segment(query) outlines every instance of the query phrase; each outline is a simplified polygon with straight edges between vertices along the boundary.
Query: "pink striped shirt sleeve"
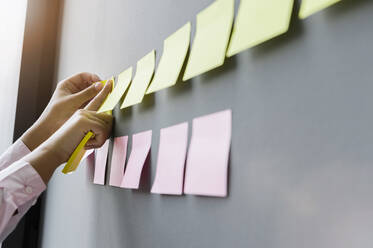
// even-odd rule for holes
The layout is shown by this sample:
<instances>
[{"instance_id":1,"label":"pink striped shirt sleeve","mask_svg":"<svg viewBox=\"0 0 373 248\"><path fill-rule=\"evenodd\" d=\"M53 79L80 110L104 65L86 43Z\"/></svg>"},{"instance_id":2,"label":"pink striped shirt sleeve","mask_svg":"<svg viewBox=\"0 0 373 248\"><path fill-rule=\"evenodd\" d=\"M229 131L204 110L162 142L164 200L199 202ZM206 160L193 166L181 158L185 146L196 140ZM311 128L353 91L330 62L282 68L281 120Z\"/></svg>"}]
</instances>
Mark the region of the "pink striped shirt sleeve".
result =
<instances>
[{"instance_id":1,"label":"pink striped shirt sleeve","mask_svg":"<svg viewBox=\"0 0 373 248\"><path fill-rule=\"evenodd\" d=\"M30 151L21 140L18 140L5 152L0 156L0 243L12 232L20 220L34 203L38 197L47 187L39 175L30 164L29 164L21 159L30 152Z\"/></svg>"}]
</instances>

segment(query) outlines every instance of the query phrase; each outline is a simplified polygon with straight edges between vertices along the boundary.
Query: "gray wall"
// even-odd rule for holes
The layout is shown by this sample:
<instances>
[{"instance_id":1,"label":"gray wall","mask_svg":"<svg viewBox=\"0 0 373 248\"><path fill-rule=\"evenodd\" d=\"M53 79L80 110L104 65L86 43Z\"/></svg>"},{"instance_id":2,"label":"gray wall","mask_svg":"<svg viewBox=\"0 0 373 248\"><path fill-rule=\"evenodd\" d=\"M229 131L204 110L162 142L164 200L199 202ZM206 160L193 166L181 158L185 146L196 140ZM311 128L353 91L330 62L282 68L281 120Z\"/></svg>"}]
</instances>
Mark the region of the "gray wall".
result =
<instances>
[{"instance_id":1,"label":"gray wall","mask_svg":"<svg viewBox=\"0 0 373 248\"><path fill-rule=\"evenodd\" d=\"M125 111L115 110L114 136L127 135L149 129L154 131L151 159L150 182L140 192L93 184L89 181L89 167L82 165L75 174L66 176L57 171L49 185L44 205L41 247L117 248L122 247L138 248L151 247L249 247L318 248L373 247L373 207L373 166L373 122L372 113L373 73L372 24L373 2L350 0L339 4L304 21L293 18L290 30L287 34L227 60L224 66L187 82L147 97L142 104ZM58 80L78 71L94 71L105 77L116 74L131 65L153 48L157 49L157 61L162 53L162 40L190 19L194 22L195 15L213 0L177 1L173 0L151 1L139 1L65 0L62 11L57 76ZM230 164L229 197L224 199L207 197L185 196L180 197L149 194L148 188L154 177L160 128L227 108L233 109L233 131Z\"/></svg>"}]
</instances>

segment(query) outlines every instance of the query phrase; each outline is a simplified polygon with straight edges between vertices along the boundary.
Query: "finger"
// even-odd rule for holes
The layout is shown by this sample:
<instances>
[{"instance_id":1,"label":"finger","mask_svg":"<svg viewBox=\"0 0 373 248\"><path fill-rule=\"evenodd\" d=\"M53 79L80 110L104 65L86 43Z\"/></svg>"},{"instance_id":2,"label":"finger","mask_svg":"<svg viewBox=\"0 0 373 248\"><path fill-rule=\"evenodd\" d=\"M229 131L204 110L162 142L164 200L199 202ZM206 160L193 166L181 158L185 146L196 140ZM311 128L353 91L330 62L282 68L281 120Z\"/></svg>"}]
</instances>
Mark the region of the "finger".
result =
<instances>
[{"instance_id":1,"label":"finger","mask_svg":"<svg viewBox=\"0 0 373 248\"><path fill-rule=\"evenodd\" d=\"M65 85L69 84L74 88L71 88L73 93L79 92L80 91L90 86L95 82L101 81L100 77L95 74L94 74L87 72L80 72L82 73L78 73L68 78L67 78L61 82L61 85Z\"/></svg>"},{"instance_id":2,"label":"finger","mask_svg":"<svg viewBox=\"0 0 373 248\"><path fill-rule=\"evenodd\" d=\"M106 113L99 113L92 111L86 111L86 116L93 121L101 122L102 123L106 125L112 125L113 118L112 115L110 115Z\"/></svg>"},{"instance_id":3,"label":"finger","mask_svg":"<svg viewBox=\"0 0 373 248\"><path fill-rule=\"evenodd\" d=\"M89 82L87 83L91 84L95 82L101 81L100 77L97 75L92 73L86 72L83 72L76 74L72 81L76 83L77 84L82 84L84 82Z\"/></svg>"},{"instance_id":4,"label":"finger","mask_svg":"<svg viewBox=\"0 0 373 248\"><path fill-rule=\"evenodd\" d=\"M110 136L111 130L111 125L102 125L100 124L99 126L95 126L94 130L91 131L95 132L95 135L86 143L85 147L86 149L90 149L94 148L101 147Z\"/></svg>"},{"instance_id":5,"label":"finger","mask_svg":"<svg viewBox=\"0 0 373 248\"><path fill-rule=\"evenodd\" d=\"M95 137L96 138L92 138L86 143L85 148L86 150L99 148L103 145L104 145L106 141L109 137L110 136L101 136L101 138Z\"/></svg>"},{"instance_id":6,"label":"finger","mask_svg":"<svg viewBox=\"0 0 373 248\"><path fill-rule=\"evenodd\" d=\"M113 116L105 113L97 113L93 111L89 111L84 109L79 109L75 114L83 124L84 128L82 128L86 131L92 129L91 125L95 126L100 125L107 128L107 129L111 129L111 128L113 121Z\"/></svg>"},{"instance_id":7,"label":"finger","mask_svg":"<svg viewBox=\"0 0 373 248\"><path fill-rule=\"evenodd\" d=\"M102 121L93 120L87 117L87 113L82 113L82 111L80 111L79 116L79 120L77 128L79 128L86 133L90 131L94 133L94 135L87 143L85 147L95 146L99 146L102 145L109 136L111 131L111 123L107 123Z\"/></svg>"},{"instance_id":8,"label":"finger","mask_svg":"<svg viewBox=\"0 0 373 248\"><path fill-rule=\"evenodd\" d=\"M111 91L112 87L112 80L109 80L99 94L95 96L92 100L85 108L87 110L93 111L97 111L100 107L104 101Z\"/></svg>"},{"instance_id":9,"label":"finger","mask_svg":"<svg viewBox=\"0 0 373 248\"><path fill-rule=\"evenodd\" d=\"M91 74L91 80L89 81L94 82L102 81L101 80L99 76L95 74Z\"/></svg>"},{"instance_id":10,"label":"finger","mask_svg":"<svg viewBox=\"0 0 373 248\"><path fill-rule=\"evenodd\" d=\"M96 83L83 90L72 95L70 100L74 102L76 106L81 106L87 102L93 99L101 90L103 88L102 83L98 82L96 82Z\"/></svg>"},{"instance_id":11,"label":"finger","mask_svg":"<svg viewBox=\"0 0 373 248\"><path fill-rule=\"evenodd\" d=\"M102 129L101 131L103 132L97 134L92 138L88 141L85 147L88 149L96 148L101 146L110 135L110 134L112 127L113 117L110 115L105 113L87 112L85 113L88 113L87 118L91 121L96 123L100 123Z\"/></svg>"}]
</instances>

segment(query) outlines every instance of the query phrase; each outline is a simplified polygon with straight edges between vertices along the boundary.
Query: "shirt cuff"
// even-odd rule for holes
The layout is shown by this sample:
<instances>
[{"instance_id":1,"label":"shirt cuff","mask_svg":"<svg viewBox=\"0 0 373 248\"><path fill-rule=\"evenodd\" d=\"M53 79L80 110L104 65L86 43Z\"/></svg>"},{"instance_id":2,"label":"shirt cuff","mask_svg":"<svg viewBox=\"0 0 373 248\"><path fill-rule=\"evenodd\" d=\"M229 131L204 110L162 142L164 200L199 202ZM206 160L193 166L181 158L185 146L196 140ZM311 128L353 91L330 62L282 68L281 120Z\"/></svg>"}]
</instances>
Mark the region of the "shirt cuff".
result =
<instances>
[{"instance_id":1,"label":"shirt cuff","mask_svg":"<svg viewBox=\"0 0 373 248\"><path fill-rule=\"evenodd\" d=\"M0 186L3 190L3 194L4 200L10 203L11 202L17 206L15 207L19 207L31 200L38 197L46 188L45 183L35 169L28 163L24 161L20 160L15 163L4 171L0 171L7 174L2 174L2 178L0 181Z\"/></svg>"},{"instance_id":2,"label":"shirt cuff","mask_svg":"<svg viewBox=\"0 0 373 248\"><path fill-rule=\"evenodd\" d=\"M18 139L15 143L8 148L0 157L0 170L4 169L11 165L13 163L19 160L31 152L21 139Z\"/></svg>"}]
</instances>

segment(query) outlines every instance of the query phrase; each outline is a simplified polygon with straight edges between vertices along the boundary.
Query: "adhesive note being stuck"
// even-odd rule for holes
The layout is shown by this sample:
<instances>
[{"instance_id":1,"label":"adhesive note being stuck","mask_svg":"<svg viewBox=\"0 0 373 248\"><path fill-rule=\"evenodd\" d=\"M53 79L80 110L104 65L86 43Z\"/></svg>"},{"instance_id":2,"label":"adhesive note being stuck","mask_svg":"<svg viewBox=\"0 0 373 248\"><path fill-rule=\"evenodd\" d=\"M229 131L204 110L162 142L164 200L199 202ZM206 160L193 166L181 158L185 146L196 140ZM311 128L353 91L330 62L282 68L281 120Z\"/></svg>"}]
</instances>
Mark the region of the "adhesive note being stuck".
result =
<instances>
[{"instance_id":1,"label":"adhesive note being stuck","mask_svg":"<svg viewBox=\"0 0 373 248\"><path fill-rule=\"evenodd\" d=\"M119 74L118 77L117 82L115 87L97 112L99 113L113 110L116 105L119 101L128 87L131 81L132 75L132 67L131 67Z\"/></svg>"},{"instance_id":2,"label":"adhesive note being stuck","mask_svg":"<svg viewBox=\"0 0 373 248\"><path fill-rule=\"evenodd\" d=\"M68 160L62 171L65 174L71 173L71 172L75 171L80 163L86 152L86 151L84 148L85 145L88 141L93 135L93 133L92 132L88 132L78 145Z\"/></svg>"},{"instance_id":3,"label":"adhesive note being stuck","mask_svg":"<svg viewBox=\"0 0 373 248\"><path fill-rule=\"evenodd\" d=\"M181 195L183 191L183 187L184 169L186 156L188 135L188 123L186 122L173 126L161 129L160 134L160 139L158 155L156 174L154 182L151 191L153 193L176 195Z\"/></svg>"},{"instance_id":4,"label":"adhesive note being stuck","mask_svg":"<svg viewBox=\"0 0 373 248\"><path fill-rule=\"evenodd\" d=\"M227 53L227 57L232 56L246 49L250 48L266 41L287 32L289 27L294 0L241 0L239 7Z\"/></svg>"},{"instance_id":5,"label":"adhesive note being stuck","mask_svg":"<svg viewBox=\"0 0 373 248\"><path fill-rule=\"evenodd\" d=\"M121 136L123 137L118 137L114 138L113 150L111 163L110 178L109 185L114 186L120 187L123 178L124 172L125 163L127 150L128 136Z\"/></svg>"},{"instance_id":6,"label":"adhesive note being stuck","mask_svg":"<svg viewBox=\"0 0 373 248\"><path fill-rule=\"evenodd\" d=\"M132 147L124 175L121 185L122 188L137 189L139 188L142 170L146 161L146 159L149 153L151 145L152 131L151 130L139 133L133 135L132 140Z\"/></svg>"},{"instance_id":7,"label":"adhesive note being stuck","mask_svg":"<svg viewBox=\"0 0 373 248\"><path fill-rule=\"evenodd\" d=\"M104 144L104 145L96 150L95 170L94 171L94 178L93 182L96 184L104 185L105 183L105 174L107 161L107 157L109 146L109 138Z\"/></svg>"},{"instance_id":8,"label":"adhesive note being stuck","mask_svg":"<svg viewBox=\"0 0 373 248\"><path fill-rule=\"evenodd\" d=\"M208 7L197 14L196 23L196 33L193 42L190 54L184 75L183 76L183 81L184 81L222 65L224 62L226 51L230 35L234 14L234 0L217 0Z\"/></svg>"},{"instance_id":9,"label":"adhesive note being stuck","mask_svg":"<svg viewBox=\"0 0 373 248\"><path fill-rule=\"evenodd\" d=\"M299 13L299 17L300 19L304 19L315 13L332 5L336 3L342 1L340 0L302 0L301 3L301 5Z\"/></svg>"},{"instance_id":10,"label":"adhesive note being stuck","mask_svg":"<svg viewBox=\"0 0 373 248\"><path fill-rule=\"evenodd\" d=\"M165 39L163 47L163 53L153 79L146 93L147 94L169 87L176 84L179 75L181 70L189 47L190 39L191 23L189 22L186 24L166 39Z\"/></svg>"},{"instance_id":11,"label":"adhesive note being stuck","mask_svg":"<svg viewBox=\"0 0 373 248\"><path fill-rule=\"evenodd\" d=\"M187 158L186 170L185 174L184 193L189 194L223 197L227 196L227 185L228 163L231 138L231 110L226 110L224 111L193 119L192 135Z\"/></svg>"},{"instance_id":12,"label":"adhesive note being stuck","mask_svg":"<svg viewBox=\"0 0 373 248\"><path fill-rule=\"evenodd\" d=\"M153 50L137 62L136 75L135 75L128 92L121 106L121 109L137 104L141 102L154 72L155 64L155 50Z\"/></svg>"}]
</instances>

